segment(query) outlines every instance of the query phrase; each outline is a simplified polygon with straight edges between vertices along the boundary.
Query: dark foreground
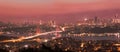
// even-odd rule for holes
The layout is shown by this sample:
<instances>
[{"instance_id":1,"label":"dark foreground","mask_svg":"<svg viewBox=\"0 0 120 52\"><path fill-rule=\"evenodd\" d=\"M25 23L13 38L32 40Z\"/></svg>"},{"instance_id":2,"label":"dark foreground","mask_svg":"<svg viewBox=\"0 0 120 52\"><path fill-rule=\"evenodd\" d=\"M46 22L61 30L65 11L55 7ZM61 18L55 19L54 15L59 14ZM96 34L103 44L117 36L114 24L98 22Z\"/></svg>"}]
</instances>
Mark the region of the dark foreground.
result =
<instances>
[{"instance_id":1,"label":"dark foreground","mask_svg":"<svg viewBox=\"0 0 120 52\"><path fill-rule=\"evenodd\" d=\"M71 38L69 37L63 37L65 38L60 38L46 42L42 43L34 41L31 41L27 42L27 41L12 43L13 42L7 43L1 43L0 46L0 52L120 52L120 41L112 40L96 40L92 41L94 40L84 41L80 40Z\"/></svg>"}]
</instances>

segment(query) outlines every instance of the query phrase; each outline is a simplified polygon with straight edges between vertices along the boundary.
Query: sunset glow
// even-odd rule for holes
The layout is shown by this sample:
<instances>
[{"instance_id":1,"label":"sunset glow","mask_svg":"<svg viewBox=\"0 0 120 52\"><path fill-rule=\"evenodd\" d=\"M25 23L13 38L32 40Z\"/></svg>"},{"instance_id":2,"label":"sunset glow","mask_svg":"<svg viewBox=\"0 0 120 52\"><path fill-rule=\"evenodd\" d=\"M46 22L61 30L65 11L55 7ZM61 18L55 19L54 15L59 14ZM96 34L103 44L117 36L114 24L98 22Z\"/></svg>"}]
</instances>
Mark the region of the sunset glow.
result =
<instances>
[{"instance_id":1,"label":"sunset glow","mask_svg":"<svg viewBox=\"0 0 120 52\"><path fill-rule=\"evenodd\" d=\"M48 14L60 14L78 12L91 11L98 10L111 9L120 8L119 5L120 5L119 1L120 2L119 0L113 0L115 1L111 0L56 0L58 1L54 0L0 0L0 14L3 15L33 15Z\"/></svg>"}]
</instances>

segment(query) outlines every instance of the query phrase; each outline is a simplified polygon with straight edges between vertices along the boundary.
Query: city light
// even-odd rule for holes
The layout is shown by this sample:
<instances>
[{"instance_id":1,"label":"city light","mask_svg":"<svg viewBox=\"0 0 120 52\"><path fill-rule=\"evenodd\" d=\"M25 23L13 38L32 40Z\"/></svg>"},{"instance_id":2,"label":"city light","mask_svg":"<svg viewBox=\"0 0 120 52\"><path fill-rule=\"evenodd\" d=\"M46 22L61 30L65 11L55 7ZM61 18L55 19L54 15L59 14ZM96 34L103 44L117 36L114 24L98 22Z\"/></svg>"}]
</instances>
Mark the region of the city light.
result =
<instances>
[{"instance_id":1,"label":"city light","mask_svg":"<svg viewBox=\"0 0 120 52\"><path fill-rule=\"evenodd\" d=\"M44 42L48 42L47 38L46 40L45 38Z\"/></svg>"},{"instance_id":2,"label":"city light","mask_svg":"<svg viewBox=\"0 0 120 52\"><path fill-rule=\"evenodd\" d=\"M89 19L85 18L83 19L86 21Z\"/></svg>"},{"instance_id":3,"label":"city light","mask_svg":"<svg viewBox=\"0 0 120 52\"><path fill-rule=\"evenodd\" d=\"M120 52L120 0L76 0L0 0L0 52Z\"/></svg>"}]
</instances>

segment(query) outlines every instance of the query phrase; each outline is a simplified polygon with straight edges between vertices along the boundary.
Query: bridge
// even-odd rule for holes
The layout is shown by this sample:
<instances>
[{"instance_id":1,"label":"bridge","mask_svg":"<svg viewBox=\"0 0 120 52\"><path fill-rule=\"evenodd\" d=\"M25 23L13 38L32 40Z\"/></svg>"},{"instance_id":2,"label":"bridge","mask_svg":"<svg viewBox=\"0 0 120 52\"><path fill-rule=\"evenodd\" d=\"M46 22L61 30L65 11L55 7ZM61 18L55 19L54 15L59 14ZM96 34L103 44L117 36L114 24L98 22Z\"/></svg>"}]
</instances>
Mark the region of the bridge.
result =
<instances>
[{"instance_id":1,"label":"bridge","mask_svg":"<svg viewBox=\"0 0 120 52\"><path fill-rule=\"evenodd\" d=\"M61 29L63 30L59 30L59 28L55 28L57 29L55 31L51 31L42 33L41 34L40 29L38 29L36 30L36 34L31 36L23 37L16 39L8 40L0 41L0 43L9 42L20 42L24 40L35 39L33 38L39 37L43 35L47 35L52 34L56 36L51 38L54 39L61 37L61 35L59 33L64 31L64 28ZM109 37L111 36L105 37L98 37L100 36L96 37L92 36L91 38L91 36L81 37L82 34L74 35L75 34L71 35L65 35L62 37L66 36L64 37L71 37L76 39L80 39L91 40L99 40L103 39L109 40L113 39L116 40L120 40L120 34L118 33L116 33L111 35L114 35L116 37ZM51 40L50 38L49 40ZM46 39L45 41L47 41ZM89 33L89 35L90 35L90 34ZM108 38L109 38L110 39L108 39ZM39 40L39 39L38 38L38 40Z\"/></svg>"},{"instance_id":2,"label":"bridge","mask_svg":"<svg viewBox=\"0 0 120 52\"><path fill-rule=\"evenodd\" d=\"M46 32L34 35L33 36L23 37L16 39L8 40L0 41L3 42L19 42L25 40L30 39L44 35L49 35L47 34L55 33L54 36L55 34L55 38L54 39L62 36L59 34L60 35L56 34L61 32L63 31L49 31L51 32Z\"/></svg>"}]
</instances>

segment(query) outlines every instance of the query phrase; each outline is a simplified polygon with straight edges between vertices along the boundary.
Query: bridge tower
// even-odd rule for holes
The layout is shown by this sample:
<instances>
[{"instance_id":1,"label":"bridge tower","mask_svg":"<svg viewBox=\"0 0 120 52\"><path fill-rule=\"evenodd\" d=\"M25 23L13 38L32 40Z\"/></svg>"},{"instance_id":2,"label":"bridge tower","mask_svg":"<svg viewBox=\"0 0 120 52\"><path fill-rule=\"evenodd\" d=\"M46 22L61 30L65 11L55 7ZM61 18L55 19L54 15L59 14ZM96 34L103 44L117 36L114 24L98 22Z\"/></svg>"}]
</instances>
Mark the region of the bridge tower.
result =
<instances>
[{"instance_id":1,"label":"bridge tower","mask_svg":"<svg viewBox=\"0 0 120 52\"><path fill-rule=\"evenodd\" d=\"M36 29L36 34L40 34L41 32L40 31L39 24Z\"/></svg>"},{"instance_id":2,"label":"bridge tower","mask_svg":"<svg viewBox=\"0 0 120 52\"><path fill-rule=\"evenodd\" d=\"M62 36L57 32L55 32L55 37L58 38ZM56 31L61 31L59 27L56 27Z\"/></svg>"}]
</instances>

